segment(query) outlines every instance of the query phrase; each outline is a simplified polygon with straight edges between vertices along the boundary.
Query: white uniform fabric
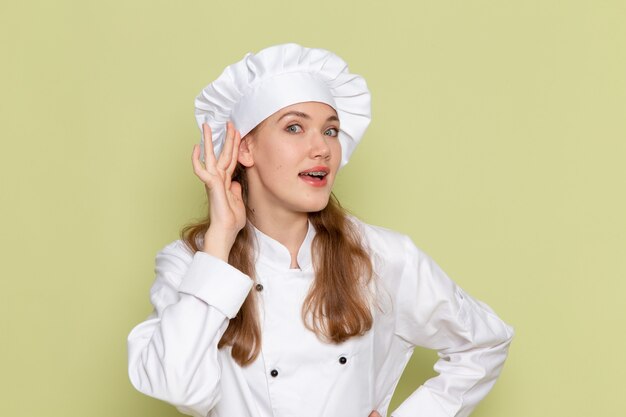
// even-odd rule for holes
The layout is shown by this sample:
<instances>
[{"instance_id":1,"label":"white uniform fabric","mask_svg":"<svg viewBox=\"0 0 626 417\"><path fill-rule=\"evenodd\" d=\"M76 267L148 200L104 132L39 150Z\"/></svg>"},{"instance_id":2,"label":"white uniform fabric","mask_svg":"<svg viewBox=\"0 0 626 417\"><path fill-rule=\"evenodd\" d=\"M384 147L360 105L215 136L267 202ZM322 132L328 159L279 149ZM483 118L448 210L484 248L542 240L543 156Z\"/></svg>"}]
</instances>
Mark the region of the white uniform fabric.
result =
<instances>
[{"instance_id":1,"label":"white uniform fabric","mask_svg":"<svg viewBox=\"0 0 626 417\"><path fill-rule=\"evenodd\" d=\"M255 229L258 244L256 268L258 286L247 276L228 264L204 252L191 253L180 239L164 247L156 256L156 278L150 292L154 310L149 318L135 327L128 336L129 376L134 387L144 394L169 402L183 413L195 416L232 417L367 417L373 409L386 417L393 392L415 346L437 349L440 358L434 366L439 375L425 382L390 415L397 417L466 417L492 387L503 366L514 330L497 317L487 305L469 296L450 279L429 256L414 245L410 238L384 228L367 225L354 218L371 253L376 276L374 288L383 311L373 308L374 326L364 336L352 338L341 344L326 344L304 327L301 317L302 302L314 278L310 249L315 232L311 224L297 257L300 269L290 269L290 254L283 245ZM232 359L229 347L218 351L217 343L250 291L258 291L262 333L262 352L250 366L242 368Z\"/></svg>"}]
</instances>

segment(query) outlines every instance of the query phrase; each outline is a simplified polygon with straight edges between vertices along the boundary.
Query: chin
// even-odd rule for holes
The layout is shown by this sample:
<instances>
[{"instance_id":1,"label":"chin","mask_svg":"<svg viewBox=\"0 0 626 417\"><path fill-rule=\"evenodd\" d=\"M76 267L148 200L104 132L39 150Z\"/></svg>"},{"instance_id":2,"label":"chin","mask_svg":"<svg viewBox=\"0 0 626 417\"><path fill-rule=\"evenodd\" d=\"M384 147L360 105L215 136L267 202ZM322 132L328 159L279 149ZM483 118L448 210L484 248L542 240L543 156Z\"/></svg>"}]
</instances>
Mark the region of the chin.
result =
<instances>
[{"instance_id":1,"label":"chin","mask_svg":"<svg viewBox=\"0 0 626 417\"><path fill-rule=\"evenodd\" d=\"M310 201L304 201L299 204L298 211L311 213L312 212L318 212L324 209L328 205L329 199L329 195L324 199L318 199Z\"/></svg>"}]
</instances>

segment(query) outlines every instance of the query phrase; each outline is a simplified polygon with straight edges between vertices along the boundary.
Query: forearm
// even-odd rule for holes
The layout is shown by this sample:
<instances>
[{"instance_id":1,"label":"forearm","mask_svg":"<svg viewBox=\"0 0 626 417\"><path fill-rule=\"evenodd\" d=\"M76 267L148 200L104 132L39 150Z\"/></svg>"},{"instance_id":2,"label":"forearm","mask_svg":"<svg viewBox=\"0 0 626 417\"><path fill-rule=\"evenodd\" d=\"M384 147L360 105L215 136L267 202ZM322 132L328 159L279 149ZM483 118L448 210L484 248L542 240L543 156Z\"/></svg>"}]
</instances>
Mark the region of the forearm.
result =
<instances>
[{"instance_id":1,"label":"forearm","mask_svg":"<svg viewBox=\"0 0 626 417\"><path fill-rule=\"evenodd\" d=\"M181 294L181 301L166 308L161 317L145 321L133 329L128 338L129 362L129 375L131 382L136 389L145 394L168 402L174 405L210 410L220 395L218 390L220 373L217 344L227 327L229 319L218 310L191 295Z\"/></svg>"},{"instance_id":2,"label":"forearm","mask_svg":"<svg viewBox=\"0 0 626 417\"><path fill-rule=\"evenodd\" d=\"M141 392L186 408L208 412L219 398L219 386L220 372L217 346L231 319L235 316L247 296L252 285L252 279L216 257L198 251L192 257L182 251L180 245L173 244L167 247L157 255L156 269L157 276L151 292L155 311L154 316L135 327L128 336L129 366L129 376L133 385Z\"/></svg>"},{"instance_id":3,"label":"forearm","mask_svg":"<svg viewBox=\"0 0 626 417\"><path fill-rule=\"evenodd\" d=\"M402 283L403 291L399 292L399 318L396 329L396 335L404 340L408 346L421 346L436 350L440 358L434 366L439 375L427 381L410 396L392 415L396 417L466 417L492 388L503 367L514 333L513 328L499 318L488 305L472 297L452 281L432 259L422 252L418 251L411 256L411 262L407 265Z\"/></svg>"}]
</instances>

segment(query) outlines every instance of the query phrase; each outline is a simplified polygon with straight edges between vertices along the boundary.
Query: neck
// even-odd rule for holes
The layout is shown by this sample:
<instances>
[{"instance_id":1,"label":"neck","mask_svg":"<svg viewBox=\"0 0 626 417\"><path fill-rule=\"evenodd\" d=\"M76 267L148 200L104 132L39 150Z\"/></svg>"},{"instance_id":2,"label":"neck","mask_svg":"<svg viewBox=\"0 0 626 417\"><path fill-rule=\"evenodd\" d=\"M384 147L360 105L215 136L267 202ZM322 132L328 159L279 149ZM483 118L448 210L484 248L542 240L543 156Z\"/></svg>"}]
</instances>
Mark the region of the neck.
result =
<instances>
[{"instance_id":1,"label":"neck","mask_svg":"<svg viewBox=\"0 0 626 417\"><path fill-rule=\"evenodd\" d=\"M289 250L292 259L291 268L298 268L297 257L298 252L306 236L308 229L308 213L302 213L286 212L280 213L276 210L263 210L259 208L250 207L254 214L250 221L256 228L266 235L279 242Z\"/></svg>"}]
</instances>

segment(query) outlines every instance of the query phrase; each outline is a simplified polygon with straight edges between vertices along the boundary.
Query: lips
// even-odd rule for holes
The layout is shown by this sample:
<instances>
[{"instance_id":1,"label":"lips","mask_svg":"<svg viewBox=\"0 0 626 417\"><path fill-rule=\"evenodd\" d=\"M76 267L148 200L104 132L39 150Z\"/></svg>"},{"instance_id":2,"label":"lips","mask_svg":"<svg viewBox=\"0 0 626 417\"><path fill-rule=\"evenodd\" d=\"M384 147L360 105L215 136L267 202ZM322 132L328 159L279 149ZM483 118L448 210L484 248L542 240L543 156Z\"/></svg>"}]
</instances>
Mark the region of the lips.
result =
<instances>
[{"instance_id":1,"label":"lips","mask_svg":"<svg viewBox=\"0 0 626 417\"><path fill-rule=\"evenodd\" d=\"M310 185L320 187L326 185L327 182L326 177L330 171L328 167L322 166L317 166L304 171L299 173L299 177L305 182Z\"/></svg>"}]
</instances>

